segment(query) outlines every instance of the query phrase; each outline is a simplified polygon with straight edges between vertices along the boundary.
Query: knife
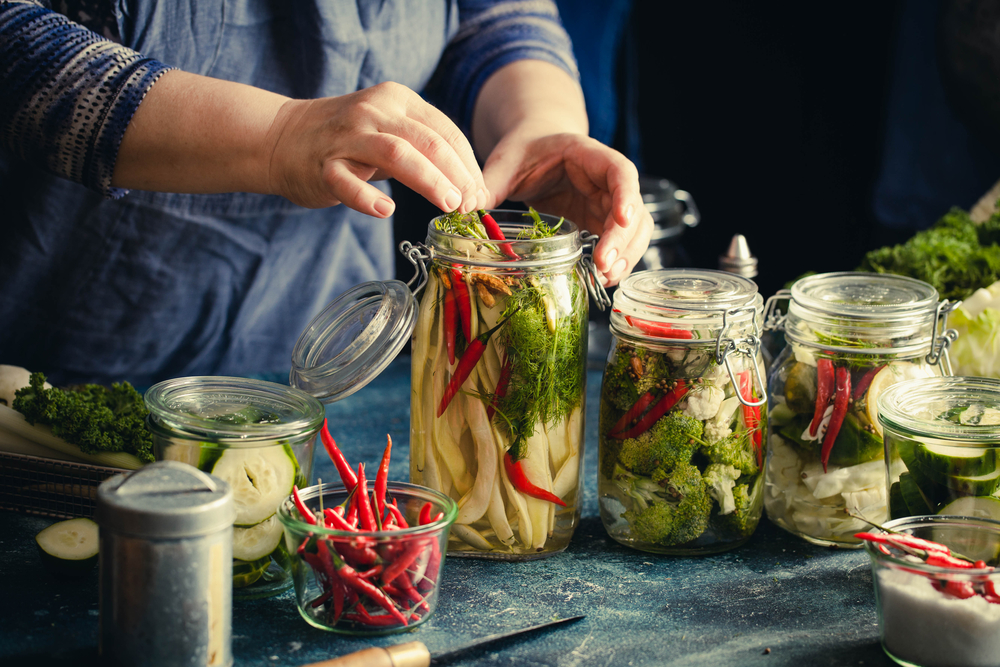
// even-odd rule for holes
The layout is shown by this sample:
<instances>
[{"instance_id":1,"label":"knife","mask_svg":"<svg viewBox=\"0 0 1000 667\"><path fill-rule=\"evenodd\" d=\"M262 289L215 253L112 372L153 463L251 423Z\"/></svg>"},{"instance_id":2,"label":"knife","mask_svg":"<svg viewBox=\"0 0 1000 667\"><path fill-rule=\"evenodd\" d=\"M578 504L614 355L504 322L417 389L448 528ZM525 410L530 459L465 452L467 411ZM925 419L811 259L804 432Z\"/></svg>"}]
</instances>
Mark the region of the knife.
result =
<instances>
[{"instance_id":1,"label":"knife","mask_svg":"<svg viewBox=\"0 0 1000 667\"><path fill-rule=\"evenodd\" d=\"M425 644L417 641L386 647L373 647L335 658L305 665L302 667L428 667L433 662L442 662L469 650L502 640L580 620L585 617L581 615L552 621L508 632L489 635L446 650L430 653Z\"/></svg>"}]
</instances>

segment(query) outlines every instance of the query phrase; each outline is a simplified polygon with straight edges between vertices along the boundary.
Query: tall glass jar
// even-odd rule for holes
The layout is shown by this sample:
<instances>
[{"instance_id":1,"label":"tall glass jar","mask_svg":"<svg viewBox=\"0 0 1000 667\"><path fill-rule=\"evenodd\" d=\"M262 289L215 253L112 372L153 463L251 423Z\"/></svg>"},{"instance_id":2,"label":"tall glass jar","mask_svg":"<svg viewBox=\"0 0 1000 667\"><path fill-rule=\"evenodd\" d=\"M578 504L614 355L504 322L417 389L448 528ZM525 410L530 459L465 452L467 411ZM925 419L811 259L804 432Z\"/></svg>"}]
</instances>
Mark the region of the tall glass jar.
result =
<instances>
[{"instance_id":1,"label":"tall glass jar","mask_svg":"<svg viewBox=\"0 0 1000 667\"><path fill-rule=\"evenodd\" d=\"M763 301L753 281L727 272L683 268L632 273L616 290L611 318L612 345L603 378L600 404L598 490L601 519L609 535L618 542L640 550L665 554L688 555L720 552L744 544L757 526L762 510L762 465L766 403L760 343Z\"/></svg>"},{"instance_id":2,"label":"tall glass jar","mask_svg":"<svg viewBox=\"0 0 1000 667\"><path fill-rule=\"evenodd\" d=\"M570 222L542 215L542 222L557 229L552 237L524 240L534 223L520 211L493 211L492 215L509 241L509 246L439 231L437 218L429 224L426 244L428 273L412 339L411 418L410 460L412 482L441 491L458 501L459 513L451 531L448 555L520 560L548 556L566 548L580 517L589 288L603 295L594 277L589 254L583 253L593 239Z\"/></svg>"},{"instance_id":3,"label":"tall glass jar","mask_svg":"<svg viewBox=\"0 0 1000 667\"><path fill-rule=\"evenodd\" d=\"M979 377L941 377L900 382L879 395L879 418L884 431L885 467L889 512L892 519L936 514L983 517L1000 521L1000 499L995 496L1000 487L1000 379Z\"/></svg>"},{"instance_id":4,"label":"tall glass jar","mask_svg":"<svg viewBox=\"0 0 1000 667\"><path fill-rule=\"evenodd\" d=\"M787 343L772 365L768 383L770 411L765 481L765 508L771 522L815 544L856 548L862 545L853 535L868 525L855 515L880 523L888 516L881 426L878 419L878 397L886 388L901 380L951 374L944 351L955 333L943 330L951 303L939 302L937 290L922 281L896 275L843 272L806 276L768 300L768 328L783 331ZM779 302L788 299L787 316L769 315Z\"/></svg>"},{"instance_id":5,"label":"tall glass jar","mask_svg":"<svg viewBox=\"0 0 1000 667\"><path fill-rule=\"evenodd\" d=\"M311 472L314 443L325 416L324 407L317 399L295 388L270 382L234 377L199 376L167 380L151 387L144 396L149 411L148 424L153 436L154 455L157 460L172 460L187 463L226 481L232 488L236 515L233 539L233 599L249 599L273 595L292 587L288 555L282 538L283 528L276 514L279 505L291 492L293 485L307 487Z\"/></svg>"}]
</instances>

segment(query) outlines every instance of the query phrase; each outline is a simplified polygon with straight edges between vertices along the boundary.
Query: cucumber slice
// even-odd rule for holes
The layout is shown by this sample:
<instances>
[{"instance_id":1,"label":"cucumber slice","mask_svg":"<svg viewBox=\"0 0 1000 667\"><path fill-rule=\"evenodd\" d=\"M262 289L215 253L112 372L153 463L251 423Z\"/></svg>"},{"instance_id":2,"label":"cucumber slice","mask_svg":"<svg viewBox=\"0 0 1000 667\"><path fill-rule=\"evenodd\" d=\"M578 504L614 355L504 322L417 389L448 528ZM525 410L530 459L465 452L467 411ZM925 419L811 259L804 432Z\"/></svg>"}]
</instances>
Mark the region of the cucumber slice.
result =
<instances>
[{"instance_id":1,"label":"cucumber slice","mask_svg":"<svg viewBox=\"0 0 1000 667\"><path fill-rule=\"evenodd\" d=\"M916 516L934 514L933 508L931 503L922 490L912 474L907 472L901 474L899 479L900 491L902 498L910 516Z\"/></svg>"},{"instance_id":2,"label":"cucumber slice","mask_svg":"<svg viewBox=\"0 0 1000 667\"><path fill-rule=\"evenodd\" d=\"M233 560L233 588L243 588L257 582L270 565L271 561L270 557L267 556L251 562L240 560Z\"/></svg>"},{"instance_id":3,"label":"cucumber slice","mask_svg":"<svg viewBox=\"0 0 1000 667\"><path fill-rule=\"evenodd\" d=\"M1000 521L1000 499L993 497L961 497L943 506L937 514L941 515L966 516Z\"/></svg>"},{"instance_id":4,"label":"cucumber slice","mask_svg":"<svg viewBox=\"0 0 1000 667\"><path fill-rule=\"evenodd\" d=\"M944 481L944 485L955 494L959 495L974 496L989 496L1000 487L1000 470L996 470L988 474L977 476L948 476Z\"/></svg>"},{"instance_id":5,"label":"cucumber slice","mask_svg":"<svg viewBox=\"0 0 1000 667\"><path fill-rule=\"evenodd\" d=\"M911 515L903 499L900 482L896 481L891 485L888 496L889 500L889 506L890 518L894 519L909 516Z\"/></svg>"},{"instance_id":6,"label":"cucumber slice","mask_svg":"<svg viewBox=\"0 0 1000 667\"><path fill-rule=\"evenodd\" d=\"M846 416L829 455L829 463L844 467L856 465L883 457L884 451L882 438L871 428L866 419L862 418L850 411Z\"/></svg>"},{"instance_id":7,"label":"cucumber slice","mask_svg":"<svg viewBox=\"0 0 1000 667\"><path fill-rule=\"evenodd\" d=\"M55 574L74 576L81 575L94 568L97 563L99 550L98 525L92 520L85 518L78 518L55 523L38 533L35 538L43 563Z\"/></svg>"},{"instance_id":8,"label":"cucumber slice","mask_svg":"<svg viewBox=\"0 0 1000 667\"><path fill-rule=\"evenodd\" d=\"M233 557L238 560L249 561L254 561L269 555L278 546L283 534L283 528L276 514L256 525L249 527L235 527L233 539Z\"/></svg>"},{"instance_id":9,"label":"cucumber slice","mask_svg":"<svg viewBox=\"0 0 1000 667\"><path fill-rule=\"evenodd\" d=\"M997 468L997 461L994 449L959 446L933 445L917 445L915 449L915 454L924 469L944 477L958 476L963 477L977 477L993 473Z\"/></svg>"},{"instance_id":10,"label":"cucumber slice","mask_svg":"<svg viewBox=\"0 0 1000 667\"><path fill-rule=\"evenodd\" d=\"M236 513L235 526L255 526L274 514L278 506L291 492L296 476L298 465L290 447L269 446L257 448L240 448L234 447L224 450L210 472L231 485Z\"/></svg>"}]
</instances>

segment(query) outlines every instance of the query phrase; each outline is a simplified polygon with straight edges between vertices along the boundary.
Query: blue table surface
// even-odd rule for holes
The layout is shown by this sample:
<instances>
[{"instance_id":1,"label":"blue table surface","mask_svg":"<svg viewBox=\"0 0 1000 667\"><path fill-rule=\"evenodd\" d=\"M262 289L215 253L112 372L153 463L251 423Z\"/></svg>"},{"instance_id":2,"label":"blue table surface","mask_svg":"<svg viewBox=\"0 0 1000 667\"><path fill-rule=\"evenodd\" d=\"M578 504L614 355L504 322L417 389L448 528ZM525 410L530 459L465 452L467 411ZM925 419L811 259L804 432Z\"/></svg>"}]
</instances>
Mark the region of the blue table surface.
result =
<instances>
[{"instance_id":1,"label":"blue table surface","mask_svg":"<svg viewBox=\"0 0 1000 667\"><path fill-rule=\"evenodd\" d=\"M436 612L425 624L406 634L370 639L344 637L312 628L298 615L291 592L267 599L234 603L232 649L236 666L299 666L374 646L420 640L435 652L487 635L567 616L585 614L585 619L564 627L490 645L448 662L453 665L669 665L674 666L893 665L880 648L870 566L864 552L815 547L763 521L747 545L723 554L699 557L661 557L628 549L608 538L599 520L596 493L596 426L600 370L588 373L586 454L583 517L567 550L547 559L517 563L460 558L447 558ZM78 664L91 662L96 651L98 624L97 574L71 582L53 579L41 566L32 537L53 520L12 512L0 512L0 665ZM389 479L408 480L409 357L401 357L366 388L326 408L331 430L350 461L376 466L389 433L395 446ZM320 447L315 457L313 478L337 480L333 465Z\"/></svg>"}]
</instances>

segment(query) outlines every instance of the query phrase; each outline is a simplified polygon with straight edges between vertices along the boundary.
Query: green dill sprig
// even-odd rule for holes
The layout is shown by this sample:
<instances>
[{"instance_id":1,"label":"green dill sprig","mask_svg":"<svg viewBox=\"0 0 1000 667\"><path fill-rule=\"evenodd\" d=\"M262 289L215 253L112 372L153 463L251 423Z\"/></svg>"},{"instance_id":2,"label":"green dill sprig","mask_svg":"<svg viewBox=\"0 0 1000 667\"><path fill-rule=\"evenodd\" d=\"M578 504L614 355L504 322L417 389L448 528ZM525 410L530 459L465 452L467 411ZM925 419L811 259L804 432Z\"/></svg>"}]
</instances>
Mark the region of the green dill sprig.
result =
<instances>
[{"instance_id":1,"label":"green dill sprig","mask_svg":"<svg viewBox=\"0 0 1000 667\"><path fill-rule=\"evenodd\" d=\"M562 217L554 225L549 225L542 220L540 215L533 207L529 207L529 211L522 215L531 218L534 227L521 231L517 238L521 240L533 240L554 237L566 218Z\"/></svg>"}]
</instances>

